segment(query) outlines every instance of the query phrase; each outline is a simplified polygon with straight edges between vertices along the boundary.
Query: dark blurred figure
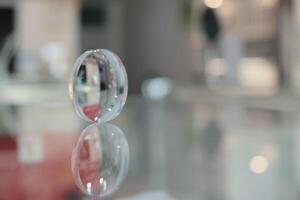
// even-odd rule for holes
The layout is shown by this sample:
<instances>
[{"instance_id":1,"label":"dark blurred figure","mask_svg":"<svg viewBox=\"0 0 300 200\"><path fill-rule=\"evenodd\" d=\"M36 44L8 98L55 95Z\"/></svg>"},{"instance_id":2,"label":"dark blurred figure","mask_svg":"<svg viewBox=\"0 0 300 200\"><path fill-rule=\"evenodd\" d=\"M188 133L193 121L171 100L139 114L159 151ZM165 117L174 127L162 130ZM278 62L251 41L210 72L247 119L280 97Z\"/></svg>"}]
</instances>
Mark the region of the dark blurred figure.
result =
<instances>
[{"instance_id":1,"label":"dark blurred figure","mask_svg":"<svg viewBox=\"0 0 300 200\"><path fill-rule=\"evenodd\" d=\"M209 8L206 8L204 11L202 16L201 17L201 22L206 38L209 42L213 42L213 43L217 41L219 37L221 30L219 20L213 9Z\"/></svg>"},{"instance_id":2,"label":"dark blurred figure","mask_svg":"<svg viewBox=\"0 0 300 200\"><path fill-rule=\"evenodd\" d=\"M209 67L209 63L210 63L215 59L219 59L223 58L222 48L221 43L221 37L222 29L219 18L214 10L210 8L205 8L205 9L200 17L199 21L202 28L203 33L206 39L205 46L203 54L204 66L205 68L204 73L204 77L207 85L213 86L216 85L223 85L224 81L224 74L221 73L222 72L224 71L223 66L219 63L214 63L214 69L216 69L220 72L220 74L212 74L211 71L212 71Z\"/></svg>"}]
</instances>

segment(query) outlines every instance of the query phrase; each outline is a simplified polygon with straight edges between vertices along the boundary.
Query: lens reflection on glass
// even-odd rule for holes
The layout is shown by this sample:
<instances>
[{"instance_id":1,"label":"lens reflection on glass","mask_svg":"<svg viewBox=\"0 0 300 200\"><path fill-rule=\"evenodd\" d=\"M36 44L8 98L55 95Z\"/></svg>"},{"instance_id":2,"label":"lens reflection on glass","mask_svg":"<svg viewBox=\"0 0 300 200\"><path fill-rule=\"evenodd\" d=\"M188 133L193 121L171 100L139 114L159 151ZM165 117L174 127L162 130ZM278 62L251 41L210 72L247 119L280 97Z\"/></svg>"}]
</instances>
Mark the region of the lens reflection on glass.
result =
<instances>
[{"instance_id":1,"label":"lens reflection on glass","mask_svg":"<svg viewBox=\"0 0 300 200\"><path fill-rule=\"evenodd\" d=\"M122 109L125 103L127 96L128 86L127 75L123 64L118 56L112 52L103 49L88 51L81 55L76 61L70 84L70 92L75 108L82 119L95 122L97 121L106 122L116 117Z\"/></svg>"},{"instance_id":2,"label":"lens reflection on glass","mask_svg":"<svg viewBox=\"0 0 300 200\"><path fill-rule=\"evenodd\" d=\"M80 135L72 153L72 158L71 162L74 179L77 185L85 194L102 197L109 195L116 190L127 175L129 164L129 147L125 136L121 130L116 126L112 124L96 124L96 123L87 127Z\"/></svg>"}]
</instances>

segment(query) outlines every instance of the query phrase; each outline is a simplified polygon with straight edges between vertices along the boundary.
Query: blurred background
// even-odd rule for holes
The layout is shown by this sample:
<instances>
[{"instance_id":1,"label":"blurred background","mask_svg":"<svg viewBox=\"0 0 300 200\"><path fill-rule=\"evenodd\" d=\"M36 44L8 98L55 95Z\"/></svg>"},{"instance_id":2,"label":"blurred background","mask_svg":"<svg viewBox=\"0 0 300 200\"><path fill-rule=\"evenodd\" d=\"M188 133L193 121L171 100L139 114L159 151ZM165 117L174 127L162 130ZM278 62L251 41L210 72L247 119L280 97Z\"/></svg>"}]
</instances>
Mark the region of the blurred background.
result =
<instances>
[{"instance_id":1,"label":"blurred background","mask_svg":"<svg viewBox=\"0 0 300 200\"><path fill-rule=\"evenodd\" d=\"M119 55L127 70L129 82L129 97L124 110L114 122L122 128L129 142L131 157L131 164L128 177L122 187L111 199L200 199L216 200L229 199L298 199L300 194L299 125L300 117L300 1L295 0L11 0L0 0L0 200L29 199L85 199L76 188L70 168L70 158L75 138L87 124L78 119L68 97L68 83L73 65L77 57L86 50L102 48L111 50Z\"/></svg>"},{"instance_id":2,"label":"blurred background","mask_svg":"<svg viewBox=\"0 0 300 200\"><path fill-rule=\"evenodd\" d=\"M128 73L131 94L141 94L143 84L147 80L155 78L168 78L174 85L179 86L178 90L186 90L193 93L208 88L227 90L257 94L297 93L299 85L298 36L300 20L298 14L299 2L291 0L273 0L251 1L221 0L172 0L156 1L114 0L110 1L76 0L51 1L43 0L36 1L28 0L17 1L1 0L1 32L0 36L1 46L1 86L22 82L22 84L45 85L63 83L67 81L75 59L85 50L101 48L109 49L117 53L124 62ZM199 88L194 91L193 86Z\"/></svg>"}]
</instances>

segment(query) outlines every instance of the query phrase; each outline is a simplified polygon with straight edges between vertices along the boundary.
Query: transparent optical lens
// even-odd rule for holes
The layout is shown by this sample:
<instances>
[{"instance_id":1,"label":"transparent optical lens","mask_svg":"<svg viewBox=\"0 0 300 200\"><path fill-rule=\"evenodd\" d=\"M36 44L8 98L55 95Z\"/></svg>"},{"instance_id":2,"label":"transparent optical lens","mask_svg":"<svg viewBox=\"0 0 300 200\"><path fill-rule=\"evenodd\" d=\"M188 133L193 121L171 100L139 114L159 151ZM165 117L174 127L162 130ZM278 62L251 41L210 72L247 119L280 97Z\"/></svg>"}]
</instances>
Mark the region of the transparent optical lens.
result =
<instances>
[{"instance_id":1,"label":"transparent optical lens","mask_svg":"<svg viewBox=\"0 0 300 200\"><path fill-rule=\"evenodd\" d=\"M106 122L115 118L121 111L126 101L128 90L128 82L125 68L122 62L118 56L112 52L104 49L100 49L98 50L93 50L85 52L77 59L70 83L70 87L69 88L71 97L76 110L81 118L87 121L93 121Z\"/></svg>"},{"instance_id":2,"label":"transparent optical lens","mask_svg":"<svg viewBox=\"0 0 300 200\"><path fill-rule=\"evenodd\" d=\"M122 181L124 180L127 174L129 165L129 147L126 138L121 130L117 126L106 123L100 125L96 123L87 127L81 134L73 150L71 163L72 167L72 171L76 185L86 194L93 196L103 197L109 195L117 189Z\"/></svg>"}]
</instances>

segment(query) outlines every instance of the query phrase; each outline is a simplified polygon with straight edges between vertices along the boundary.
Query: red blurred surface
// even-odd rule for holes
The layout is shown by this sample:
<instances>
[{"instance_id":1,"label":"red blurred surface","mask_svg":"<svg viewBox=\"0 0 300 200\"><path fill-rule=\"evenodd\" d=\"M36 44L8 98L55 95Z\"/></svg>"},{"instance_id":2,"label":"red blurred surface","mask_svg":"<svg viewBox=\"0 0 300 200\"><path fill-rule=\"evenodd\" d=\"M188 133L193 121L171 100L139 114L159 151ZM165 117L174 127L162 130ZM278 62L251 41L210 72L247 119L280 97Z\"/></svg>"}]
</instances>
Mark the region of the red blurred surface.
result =
<instances>
[{"instance_id":1,"label":"red blurred surface","mask_svg":"<svg viewBox=\"0 0 300 200\"><path fill-rule=\"evenodd\" d=\"M41 136L42 140L42 159L33 163L19 161L18 156L18 138L11 136L0 136L0 200L36 200L34 199L43 200L56 200L65 199L71 191L77 191L77 188L74 183L70 166L71 153L74 140L75 139L74 134L60 134L56 133L54 134L44 134Z\"/></svg>"},{"instance_id":2,"label":"red blurred surface","mask_svg":"<svg viewBox=\"0 0 300 200\"><path fill-rule=\"evenodd\" d=\"M94 104L92 105L85 105L83 109L84 114L90 119L94 119L93 120L98 117L99 114L101 110L98 104Z\"/></svg>"}]
</instances>

